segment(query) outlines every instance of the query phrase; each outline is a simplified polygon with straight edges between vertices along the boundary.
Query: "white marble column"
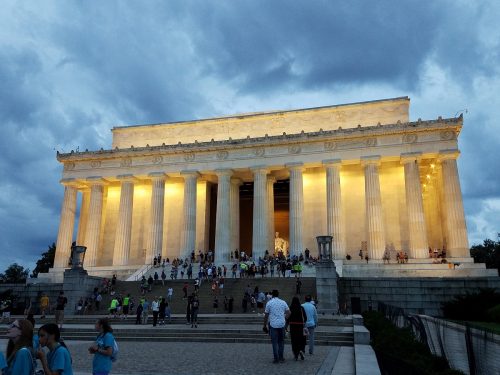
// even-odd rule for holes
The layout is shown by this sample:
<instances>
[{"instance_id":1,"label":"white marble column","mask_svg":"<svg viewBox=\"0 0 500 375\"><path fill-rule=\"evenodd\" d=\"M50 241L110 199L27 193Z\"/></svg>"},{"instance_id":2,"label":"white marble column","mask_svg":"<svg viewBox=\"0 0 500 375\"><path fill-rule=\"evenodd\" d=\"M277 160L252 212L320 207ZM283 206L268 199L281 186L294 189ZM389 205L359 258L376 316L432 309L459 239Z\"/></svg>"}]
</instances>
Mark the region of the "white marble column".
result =
<instances>
[{"instance_id":1,"label":"white marble column","mask_svg":"<svg viewBox=\"0 0 500 375\"><path fill-rule=\"evenodd\" d=\"M419 172L418 161L419 154L403 154L401 157L401 162L404 166L406 199L406 203L408 215L409 235L409 247L410 257L421 259L428 258L428 243L427 234L424 211L422 191Z\"/></svg>"},{"instance_id":2,"label":"white marble column","mask_svg":"<svg viewBox=\"0 0 500 375\"><path fill-rule=\"evenodd\" d=\"M446 221L447 245L446 251L448 257L470 257L469 245L468 241L466 224L461 190L456 158L457 159L459 154L459 150L448 150L440 152L439 159L441 163L443 187L443 196Z\"/></svg>"},{"instance_id":3,"label":"white marble column","mask_svg":"<svg viewBox=\"0 0 500 375\"><path fill-rule=\"evenodd\" d=\"M121 175L116 177L121 181L119 213L116 229L113 258L113 265L121 266L128 265L130 253L130 249L132 226L133 200L134 190L134 177L130 174L128 175Z\"/></svg>"},{"instance_id":4,"label":"white marble column","mask_svg":"<svg viewBox=\"0 0 500 375\"><path fill-rule=\"evenodd\" d=\"M242 183L241 179L233 178L231 180L230 203L230 215L231 237L231 241L230 252L231 250L234 254L234 250L239 249L240 245L240 186Z\"/></svg>"},{"instance_id":5,"label":"white marble column","mask_svg":"<svg viewBox=\"0 0 500 375\"><path fill-rule=\"evenodd\" d=\"M294 163L286 165L290 172L290 185L289 208L289 221L290 243L289 252L291 256L298 255L304 251L303 236L303 212L304 208L303 185L303 163Z\"/></svg>"},{"instance_id":6,"label":"white marble column","mask_svg":"<svg viewBox=\"0 0 500 375\"><path fill-rule=\"evenodd\" d=\"M68 267L69 259L71 255L71 248L73 236L75 216L77 200L77 187L73 179L68 179L60 181L65 186L63 204L61 210L60 222L56 246L56 251L54 263L54 268L63 268Z\"/></svg>"},{"instance_id":7,"label":"white marble column","mask_svg":"<svg viewBox=\"0 0 500 375\"><path fill-rule=\"evenodd\" d=\"M197 180L199 176L199 173L195 171L184 171L180 173L184 180L184 196L183 219L183 225L181 235L181 251L180 255L181 259L190 258L193 251L195 251L196 235L196 214L197 192Z\"/></svg>"},{"instance_id":8,"label":"white marble column","mask_svg":"<svg viewBox=\"0 0 500 375\"><path fill-rule=\"evenodd\" d=\"M341 160L338 159L322 161L326 169L326 181L327 203L327 234L333 236L332 243L332 251L334 259L344 259L346 255L345 240L344 225L342 211L341 189L340 178Z\"/></svg>"},{"instance_id":9,"label":"white marble column","mask_svg":"<svg viewBox=\"0 0 500 375\"><path fill-rule=\"evenodd\" d=\"M81 190L82 196L82 200L81 204L78 222L77 237L76 244L79 245L83 244L85 240L85 236L88 218L88 213L90 202L90 190L86 188Z\"/></svg>"},{"instance_id":10,"label":"white marble column","mask_svg":"<svg viewBox=\"0 0 500 375\"><path fill-rule=\"evenodd\" d=\"M100 235L102 218L103 198L104 188L105 182L100 178L92 178L87 180L90 186L90 200L88 220L84 246L88 247L85 254L84 266L88 267L96 266L96 262L100 243Z\"/></svg>"},{"instance_id":11,"label":"white marble column","mask_svg":"<svg viewBox=\"0 0 500 375\"><path fill-rule=\"evenodd\" d=\"M385 249L385 241L384 220L383 215L378 168L380 165L380 157L374 157L361 160L364 167L365 177L365 194L367 233L367 237L368 255L370 259L382 259Z\"/></svg>"},{"instance_id":12,"label":"white marble column","mask_svg":"<svg viewBox=\"0 0 500 375\"><path fill-rule=\"evenodd\" d=\"M215 247L214 252L215 262L219 264L230 261L229 253L231 244L230 241L230 220L229 216L230 212L230 179L232 174L232 170L217 170L216 174L218 178L217 203L215 239Z\"/></svg>"},{"instance_id":13,"label":"white marble column","mask_svg":"<svg viewBox=\"0 0 500 375\"><path fill-rule=\"evenodd\" d=\"M261 167L251 168L254 176L253 210L253 220L252 243L252 256L254 261L258 261L259 257L263 258L268 245L268 211L267 180L268 169Z\"/></svg>"},{"instance_id":14,"label":"white marble column","mask_svg":"<svg viewBox=\"0 0 500 375\"><path fill-rule=\"evenodd\" d=\"M276 181L275 177L270 176L267 180L267 193L268 215L268 233L267 237L268 241L267 249L270 255L274 255L275 245L275 226L274 203L274 184Z\"/></svg>"},{"instance_id":15,"label":"white marble column","mask_svg":"<svg viewBox=\"0 0 500 375\"><path fill-rule=\"evenodd\" d=\"M151 264L153 260L153 257L162 252L163 231L164 213L165 183L167 176L161 172L149 173L152 184L152 190L150 210L150 226L148 234L147 248L145 264Z\"/></svg>"}]
</instances>

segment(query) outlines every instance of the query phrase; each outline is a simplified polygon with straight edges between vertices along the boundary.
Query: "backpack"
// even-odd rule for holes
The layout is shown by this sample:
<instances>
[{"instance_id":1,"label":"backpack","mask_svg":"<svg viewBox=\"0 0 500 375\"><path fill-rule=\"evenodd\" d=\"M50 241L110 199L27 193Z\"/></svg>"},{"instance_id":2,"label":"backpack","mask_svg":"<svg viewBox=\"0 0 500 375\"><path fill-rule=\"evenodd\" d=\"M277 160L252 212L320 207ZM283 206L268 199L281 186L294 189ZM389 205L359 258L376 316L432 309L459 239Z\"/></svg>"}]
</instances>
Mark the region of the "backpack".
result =
<instances>
[{"instance_id":1,"label":"backpack","mask_svg":"<svg viewBox=\"0 0 500 375\"><path fill-rule=\"evenodd\" d=\"M116 340L114 338L113 343L113 349L111 357L111 361L114 362L116 362L118 358L119 350L119 348Z\"/></svg>"}]
</instances>

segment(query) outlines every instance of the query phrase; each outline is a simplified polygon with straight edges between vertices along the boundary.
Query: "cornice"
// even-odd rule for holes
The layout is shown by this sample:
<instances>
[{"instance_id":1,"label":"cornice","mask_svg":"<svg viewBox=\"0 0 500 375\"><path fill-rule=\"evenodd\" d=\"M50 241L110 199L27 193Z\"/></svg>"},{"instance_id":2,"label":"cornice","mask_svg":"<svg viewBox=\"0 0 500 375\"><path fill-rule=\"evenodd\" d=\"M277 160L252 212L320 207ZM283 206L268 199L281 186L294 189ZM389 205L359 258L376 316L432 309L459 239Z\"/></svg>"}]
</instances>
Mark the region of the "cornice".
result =
<instances>
[{"instance_id":1,"label":"cornice","mask_svg":"<svg viewBox=\"0 0 500 375\"><path fill-rule=\"evenodd\" d=\"M242 139L234 139L230 138L226 140L203 142L196 141L192 143L154 146L134 147L123 149L116 148L107 150L103 149L96 151L72 151L68 153L57 153L57 160L64 163L68 170L74 169L74 162L87 161L93 161L92 168L99 168L100 160L111 159L121 159L120 164L124 167L130 166L133 157L153 156L153 163L162 164L163 156L174 155L184 155L185 162L193 161L196 153L217 152L216 158L222 161L228 157L228 150L254 148L253 152L256 157L265 156L265 147L280 146L288 146L289 154L296 154L301 152L300 144L310 142L325 142L325 149L333 151L337 147L337 143L359 139L364 139L365 146L372 147L377 145L376 137L381 137L395 135L403 135L403 143L415 143L419 133L440 132L440 139L445 141L456 139L463 125L463 118L461 116L456 118L429 120L404 123L399 122L395 124L366 126L359 125L355 128L328 130L327 131L320 129L316 132L304 132L289 134L285 133L275 136L253 137L248 136Z\"/></svg>"}]
</instances>

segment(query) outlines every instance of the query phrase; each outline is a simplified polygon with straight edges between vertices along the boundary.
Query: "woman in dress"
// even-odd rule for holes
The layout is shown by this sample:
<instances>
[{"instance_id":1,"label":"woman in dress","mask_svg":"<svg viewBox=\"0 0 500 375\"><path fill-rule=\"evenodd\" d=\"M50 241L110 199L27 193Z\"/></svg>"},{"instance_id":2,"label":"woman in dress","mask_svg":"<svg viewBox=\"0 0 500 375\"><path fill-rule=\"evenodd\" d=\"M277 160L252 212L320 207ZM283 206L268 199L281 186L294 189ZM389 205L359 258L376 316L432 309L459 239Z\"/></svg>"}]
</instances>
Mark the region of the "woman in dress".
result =
<instances>
[{"instance_id":1,"label":"woman in dress","mask_svg":"<svg viewBox=\"0 0 500 375\"><path fill-rule=\"evenodd\" d=\"M27 320L16 320L8 326L8 330L6 336L9 340L7 346L6 356L7 360L7 368L4 369L4 375L29 375L33 374L36 361L32 345L33 345L33 326L31 322Z\"/></svg>"},{"instance_id":2,"label":"woman in dress","mask_svg":"<svg viewBox=\"0 0 500 375\"><path fill-rule=\"evenodd\" d=\"M287 325L289 329L293 353L296 361L300 357L304 361L304 355L306 340L304 333L304 324L307 320L306 314L302 306L301 306L299 298L296 295L292 300L290 307L290 311L291 313L287 321Z\"/></svg>"},{"instance_id":3,"label":"woman in dress","mask_svg":"<svg viewBox=\"0 0 500 375\"><path fill-rule=\"evenodd\" d=\"M50 323L44 325L39 329L38 333L40 345L42 347L47 347L50 351L46 354L40 347L37 352L37 357L40 359L45 375L73 375L72 366L72 362L70 354L64 342L60 341L60 331L57 324Z\"/></svg>"}]
</instances>

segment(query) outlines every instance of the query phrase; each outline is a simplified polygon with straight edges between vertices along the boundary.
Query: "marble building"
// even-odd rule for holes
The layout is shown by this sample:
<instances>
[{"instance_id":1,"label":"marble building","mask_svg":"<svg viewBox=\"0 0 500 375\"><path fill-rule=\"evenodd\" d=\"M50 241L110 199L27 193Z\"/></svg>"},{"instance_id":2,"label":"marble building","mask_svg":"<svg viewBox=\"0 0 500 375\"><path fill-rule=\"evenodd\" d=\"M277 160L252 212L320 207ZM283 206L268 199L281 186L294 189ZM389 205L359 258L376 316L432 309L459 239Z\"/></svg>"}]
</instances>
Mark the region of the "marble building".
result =
<instances>
[{"instance_id":1,"label":"marble building","mask_svg":"<svg viewBox=\"0 0 500 375\"><path fill-rule=\"evenodd\" d=\"M469 249L457 163L459 153L457 139L463 124L462 117L409 122L410 98L402 97L374 101L295 110L263 112L173 123L113 127L111 149L57 154L57 159L63 166L62 181L64 195L58 236L54 272L67 267L72 240L87 247L85 266L88 270L111 269L133 270L151 262L153 257L160 253L166 258L188 257L192 251L213 250L217 263L228 262L234 249L242 249L256 258L274 250L276 232L288 243L290 254L298 254L308 247L314 256L317 252L315 236L328 234L333 236L334 259L345 259L348 254L355 258L363 248L373 260L381 260L385 250L406 250L411 260L429 258L429 248L446 249L447 258L468 258Z\"/></svg>"}]
</instances>

